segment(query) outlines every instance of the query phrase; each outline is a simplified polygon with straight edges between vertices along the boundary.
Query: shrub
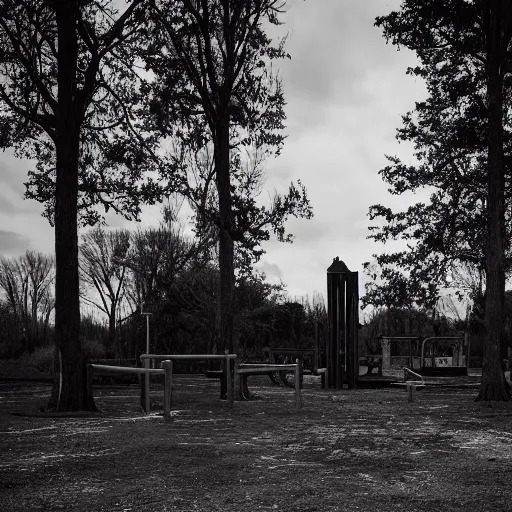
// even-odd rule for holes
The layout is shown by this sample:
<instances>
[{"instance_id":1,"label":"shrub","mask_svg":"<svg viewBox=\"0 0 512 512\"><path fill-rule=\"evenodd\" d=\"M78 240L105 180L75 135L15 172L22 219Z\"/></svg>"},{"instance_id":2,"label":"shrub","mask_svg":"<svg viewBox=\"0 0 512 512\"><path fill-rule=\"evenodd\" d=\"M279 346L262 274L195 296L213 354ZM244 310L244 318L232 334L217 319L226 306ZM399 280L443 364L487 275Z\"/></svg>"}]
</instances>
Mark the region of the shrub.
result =
<instances>
[{"instance_id":1,"label":"shrub","mask_svg":"<svg viewBox=\"0 0 512 512\"><path fill-rule=\"evenodd\" d=\"M48 344L37 348L30 354L25 353L19 360L24 368L32 368L42 373L52 373L53 369L54 355L54 344Z\"/></svg>"},{"instance_id":2,"label":"shrub","mask_svg":"<svg viewBox=\"0 0 512 512\"><path fill-rule=\"evenodd\" d=\"M106 353L104 345L97 339L83 338L81 341L82 348L84 356L88 359L93 359L104 358Z\"/></svg>"}]
</instances>

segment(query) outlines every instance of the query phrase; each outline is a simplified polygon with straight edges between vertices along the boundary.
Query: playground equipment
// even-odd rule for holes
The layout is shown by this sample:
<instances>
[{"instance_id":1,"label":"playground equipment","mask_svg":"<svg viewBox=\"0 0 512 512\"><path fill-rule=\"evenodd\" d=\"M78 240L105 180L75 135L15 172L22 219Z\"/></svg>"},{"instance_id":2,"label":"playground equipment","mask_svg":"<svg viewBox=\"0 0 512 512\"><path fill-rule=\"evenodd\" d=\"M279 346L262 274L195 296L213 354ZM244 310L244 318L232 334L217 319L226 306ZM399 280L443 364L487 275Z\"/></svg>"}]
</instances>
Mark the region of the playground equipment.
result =
<instances>
[{"instance_id":1,"label":"playground equipment","mask_svg":"<svg viewBox=\"0 0 512 512\"><path fill-rule=\"evenodd\" d=\"M319 342L318 337L316 335L315 348L278 348L264 347L263 352L269 364L293 364L292 361L299 359L301 364L300 381L302 387L302 378L304 373L315 375L319 375L319 365L321 360L325 355L325 350L319 349ZM289 387L295 387L294 372L289 370L281 370L278 372L269 373L269 377L274 384L279 385L280 382Z\"/></svg>"},{"instance_id":2,"label":"playground equipment","mask_svg":"<svg viewBox=\"0 0 512 512\"><path fill-rule=\"evenodd\" d=\"M247 377L251 375L269 375L269 372L292 372L294 377L295 399L295 410L299 411L302 407L301 386L301 379L302 369L301 360L297 358L295 364L259 364L241 363L235 362L234 377L235 384L234 385L236 396L241 399L249 400L254 398L249 391L247 381Z\"/></svg>"},{"instance_id":3,"label":"playground equipment","mask_svg":"<svg viewBox=\"0 0 512 512\"><path fill-rule=\"evenodd\" d=\"M464 376L468 374L469 360L469 341L465 342L463 336L437 336L424 339L418 336L404 337L382 337L383 355L370 355L358 357L358 273L350 271L343 261L336 257L327 271L328 303L328 336L326 346L326 368L317 369L317 374L325 374L325 387L341 389L345 383L349 389L360 387L388 386L397 381L396 377L384 375L382 370L391 368L389 342L404 341L409 342L409 369L425 376ZM436 350L442 343L454 345L453 355L440 354L436 355ZM415 357L413 345L421 343L421 352ZM419 358L419 368L414 364Z\"/></svg>"},{"instance_id":4,"label":"playground equipment","mask_svg":"<svg viewBox=\"0 0 512 512\"><path fill-rule=\"evenodd\" d=\"M213 360L222 361L224 364L223 372L227 375L231 375L231 361L236 359L236 354L213 355L211 354L191 354L187 355L169 354L165 355L155 354L142 354L140 358L144 365L144 370L149 370L151 365L153 367L156 361L209 361ZM150 374L145 372L144 390L143 394L147 408L149 409L149 400ZM228 402L231 407L233 406L233 398L232 379L228 377L225 381L227 386L226 391L226 395ZM222 385L222 379L221 380L221 387Z\"/></svg>"},{"instance_id":5,"label":"playground equipment","mask_svg":"<svg viewBox=\"0 0 512 512\"><path fill-rule=\"evenodd\" d=\"M330 388L343 389L343 383L347 384L349 389L357 388L359 375L359 365L357 337L358 333L358 273L350 271L343 261L336 257L327 271L328 305L328 334L326 346L326 386Z\"/></svg>"},{"instance_id":6,"label":"playground equipment","mask_svg":"<svg viewBox=\"0 0 512 512\"><path fill-rule=\"evenodd\" d=\"M421 345L420 374L426 376L468 376L470 360L470 354L469 337L465 356L463 353L465 346L464 337L430 337L423 340ZM448 343L454 346L452 356L447 356L435 357L435 347L441 342ZM425 348L431 345L433 349L431 358L425 357Z\"/></svg>"},{"instance_id":7,"label":"playground equipment","mask_svg":"<svg viewBox=\"0 0 512 512\"><path fill-rule=\"evenodd\" d=\"M457 336L436 336L424 338L420 336L380 336L382 351L383 368L388 369L392 366L391 343L408 343L408 355L403 357L408 359L407 364L409 368L424 376L451 377L468 376L470 347L469 339L465 340L463 335ZM451 355L446 354L446 345L451 346ZM440 345L445 345L444 350L440 349Z\"/></svg>"},{"instance_id":8,"label":"playground equipment","mask_svg":"<svg viewBox=\"0 0 512 512\"><path fill-rule=\"evenodd\" d=\"M154 374L165 375L164 390L164 411L167 410L167 400L169 403L169 412L170 410L170 399L171 381L164 369L155 369L134 367L114 366L98 364L87 364L87 392L88 398L92 400L93 396L93 379L94 375L99 376L126 375L145 375L149 384L149 375ZM149 386L148 387L144 402L144 410L147 415L150 411Z\"/></svg>"},{"instance_id":9,"label":"playground equipment","mask_svg":"<svg viewBox=\"0 0 512 512\"><path fill-rule=\"evenodd\" d=\"M233 408L234 396L235 392L238 399L246 400L251 398L247 383L247 377L251 375L267 375L272 372L291 371L294 373L296 385L295 407L298 411L302 406L302 402L300 390L300 382L301 366L300 360L297 359L296 363L292 365L250 364L241 364L236 361L236 354L227 354L221 355L202 354L188 355L165 354L167 355L144 354L139 357L145 366L140 372L145 374L145 378L143 394L147 410L149 410L149 378L151 371L149 366L154 366L157 361L206 361L219 360L223 362L223 372L215 373L215 377L220 378L222 387L222 380L225 380L227 389L226 395L229 406ZM169 372L169 379L172 379L172 366ZM232 378L222 378L222 374L232 376ZM233 364L234 360L234 368L232 372Z\"/></svg>"}]
</instances>

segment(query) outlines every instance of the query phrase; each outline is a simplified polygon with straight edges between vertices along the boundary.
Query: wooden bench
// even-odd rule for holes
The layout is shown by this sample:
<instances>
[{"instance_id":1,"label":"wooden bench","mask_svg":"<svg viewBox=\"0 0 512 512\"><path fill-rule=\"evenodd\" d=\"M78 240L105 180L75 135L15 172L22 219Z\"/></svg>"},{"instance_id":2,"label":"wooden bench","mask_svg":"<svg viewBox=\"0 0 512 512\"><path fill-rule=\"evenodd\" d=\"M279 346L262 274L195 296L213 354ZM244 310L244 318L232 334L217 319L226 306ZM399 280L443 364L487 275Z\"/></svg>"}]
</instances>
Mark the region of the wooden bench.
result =
<instances>
[{"instance_id":1,"label":"wooden bench","mask_svg":"<svg viewBox=\"0 0 512 512\"><path fill-rule=\"evenodd\" d=\"M301 410L302 404L300 378L301 372L301 363L298 358L295 364L277 364L241 363L235 362L234 377L235 382L234 387L237 398L244 400L252 400L255 398L250 392L248 387L247 378L252 375L268 375L273 372L290 371L294 372L295 388L295 410Z\"/></svg>"},{"instance_id":2,"label":"wooden bench","mask_svg":"<svg viewBox=\"0 0 512 512\"><path fill-rule=\"evenodd\" d=\"M425 387L427 385L422 381L408 381L406 382L402 382L392 383L393 386L396 386L405 387L407 392L408 401L411 402L415 401L416 389L419 388Z\"/></svg>"}]
</instances>

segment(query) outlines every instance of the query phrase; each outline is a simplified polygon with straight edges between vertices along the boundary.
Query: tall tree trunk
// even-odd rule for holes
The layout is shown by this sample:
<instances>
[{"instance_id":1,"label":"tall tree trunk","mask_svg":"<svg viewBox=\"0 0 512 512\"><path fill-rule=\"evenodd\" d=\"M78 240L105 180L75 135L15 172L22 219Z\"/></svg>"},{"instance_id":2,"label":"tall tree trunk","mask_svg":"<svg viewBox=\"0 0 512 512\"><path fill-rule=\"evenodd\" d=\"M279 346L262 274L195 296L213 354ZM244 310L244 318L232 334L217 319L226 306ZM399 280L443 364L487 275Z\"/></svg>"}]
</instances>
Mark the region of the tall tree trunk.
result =
<instances>
[{"instance_id":1,"label":"tall tree trunk","mask_svg":"<svg viewBox=\"0 0 512 512\"><path fill-rule=\"evenodd\" d=\"M77 207L78 197L78 168L81 112L76 111L77 34L76 29L79 5L77 0L56 0L55 5L58 35L58 103L56 117L57 138L56 145L57 164L56 169L55 237L56 276L55 293L56 302L55 311L55 342L60 353L61 369L61 384L56 407L57 411L96 410L94 403L88 403L86 389L85 366L79 337L80 321L78 255Z\"/></svg>"},{"instance_id":2,"label":"tall tree trunk","mask_svg":"<svg viewBox=\"0 0 512 512\"><path fill-rule=\"evenodd\" d=\"M114 352L114 357L118 358L118 353L116 341L117 336L116 329L116 303L112 302L109 314L109 320L108 341L107 346L109 351Z\"/></svg>"},{"instance_id":3,"label":"tall tree trunk","mask_svg":"<svg viewBox=\"0 0 512 512\"><path fill-rule=\"evenodd\" d=\"M219 258L220 280L220 349L234 353L233 326L234 316L233 312L234 302L234 246L232 235L234 224L231 193L230 174L229 121L227 117L221 119L217 128L216 139L215 163L217 186L219 201Z\"/></svg>"},{"instance_id":4,"label":"tall tree trunk","mask_svg":"<svg viewBox=\"0 0 512 512\"><path fill-rule=\"evenodd\" d=\"M486 302L485 313L485 337L481 388L476 400L483 401L510 401L510 393L504 377L501 359L501 350L504 334L505 253L505 186L503 160L503 82L500 70L503 59L502 36L502 23L503 5L502 0L489 0L489 17L487 51L487 87L489 122L488 153L488 187L487 218L488 226Z\"/></svg>"},{"instance_id":5,"label":"tall tree trunk","mask_svg":"<svg viewBox=\"0 0 512 512\"><path fill-rule=\"evenodd\" d=\"M222 353L227 350L230 354L234 352L233 326L234 320L234 243L232 237L232 231L234 227L234 221L232 207L230 176L229 118L226 114L218 123L216 134L215 165L217 186L219 201L219 259L220 281L220 329L219 352ZM224 375L221 384L221 399L227 395L227 383Z\"/></svg>"}]
</instances>

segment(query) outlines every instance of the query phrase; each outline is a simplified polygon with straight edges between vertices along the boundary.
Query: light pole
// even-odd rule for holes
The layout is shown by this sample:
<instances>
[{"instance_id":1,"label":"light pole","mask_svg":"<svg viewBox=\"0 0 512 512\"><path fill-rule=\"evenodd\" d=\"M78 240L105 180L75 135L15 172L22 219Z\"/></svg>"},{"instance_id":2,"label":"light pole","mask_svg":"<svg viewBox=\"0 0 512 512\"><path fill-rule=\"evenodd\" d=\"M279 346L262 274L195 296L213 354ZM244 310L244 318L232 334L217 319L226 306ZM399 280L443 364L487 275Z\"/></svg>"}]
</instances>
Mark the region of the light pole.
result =
<instances>
[{"instance_id":1,"label":"light pole","mask_svg":"<svg viewBox=\"0 0 512 512\"><path fill-rule=\"evenodd\" d=\"M147 311L143 311L144 303L143 303L141 307L141 315L146 317L146 335L147 333L146 340L146 354L149 354L150 339L149 326L150 315L153 314Z\"/></svg>"}]
</instances>

